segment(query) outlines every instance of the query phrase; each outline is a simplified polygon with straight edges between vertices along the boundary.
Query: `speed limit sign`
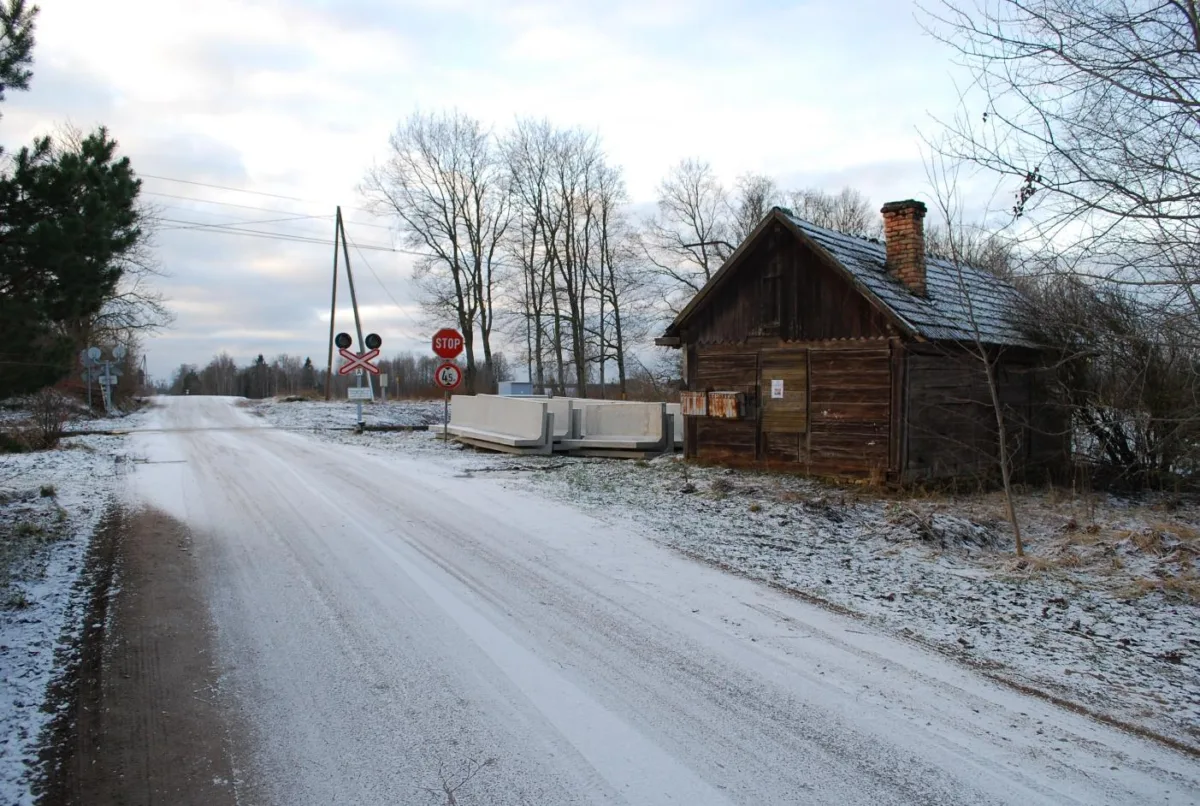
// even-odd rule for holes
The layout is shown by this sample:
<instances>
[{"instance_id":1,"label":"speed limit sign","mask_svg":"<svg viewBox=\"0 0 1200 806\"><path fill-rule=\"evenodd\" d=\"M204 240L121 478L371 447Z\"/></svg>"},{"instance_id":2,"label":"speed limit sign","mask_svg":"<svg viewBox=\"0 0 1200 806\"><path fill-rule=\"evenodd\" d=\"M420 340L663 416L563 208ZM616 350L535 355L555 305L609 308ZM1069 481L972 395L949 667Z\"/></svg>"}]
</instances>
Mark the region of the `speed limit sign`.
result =
<instances>
[{"instance_id":1,"label":"speed limit sign","mask_svg":"<svg viewBox=\"0 0 1200 806\"><path fill-rule=\"evenodd\" d=\"M462 378L462 374L460 369L456 364L446 362L438 366L435 372L435 382L441 388L448 390L452 390L456 388L460 385Z\"/></svg>"}]
</instances>

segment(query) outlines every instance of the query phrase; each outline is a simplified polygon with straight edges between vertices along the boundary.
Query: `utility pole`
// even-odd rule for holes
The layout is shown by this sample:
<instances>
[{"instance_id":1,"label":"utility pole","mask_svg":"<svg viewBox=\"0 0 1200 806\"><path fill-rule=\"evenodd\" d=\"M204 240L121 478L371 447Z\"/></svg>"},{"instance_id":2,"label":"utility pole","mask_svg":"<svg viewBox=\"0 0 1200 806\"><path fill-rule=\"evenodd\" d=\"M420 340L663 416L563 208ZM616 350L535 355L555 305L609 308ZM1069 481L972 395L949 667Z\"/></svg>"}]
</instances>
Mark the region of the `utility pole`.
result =
<instances>
[{"instance_id":1,"label":"utility pole","mask_svg":"<svg viewBox=\"0 0 1200 806\"><path fill-rule=\"evenodd\" d=\"M337 287L338 259L338 239L341 227L341 213L339 205L337 209L337 217L335 223L334 258L333 267L333 276L331 298L331 315L327 364L327 377L325 387L327 401L331 399L333 374L332 367L334 341Z\"/></svg>"},{"instance_id":2,"label":"utility pole","mask_svg":"<svg viewBox=\"0 0 1200 806\"><path fill-rule=\"evenodd\" d=\"M356 298L356 294L348 250L348 241L346 237L340 205L337 209L337 223L341 236L341 241L351 297L360 354L366 350ZM373 383L369 377L366 382L373 388ZM361 375L359 375L360 381L361 386Z\"/></svg>"},{"instance_id":3,"label":"utility pole","mask_svg":"<svg viewBox=\"0 0 1200 806\"><path fill-rule=\"evenodd\" d=\"M366 349L360 318L348 249L348 240L345 233L344 224L340 206L338 206L336 217L337 226L340 232L343 254L352 302L352 306L360 354L365 353ZM357 400L357 417L359 432L363 430L362 401ZM355 371L357 388L362 388L364 370L360 368ZM372 398L373 396L373 384L368 376L367 382L372 388Z\"/></svg>"}]
</instances>

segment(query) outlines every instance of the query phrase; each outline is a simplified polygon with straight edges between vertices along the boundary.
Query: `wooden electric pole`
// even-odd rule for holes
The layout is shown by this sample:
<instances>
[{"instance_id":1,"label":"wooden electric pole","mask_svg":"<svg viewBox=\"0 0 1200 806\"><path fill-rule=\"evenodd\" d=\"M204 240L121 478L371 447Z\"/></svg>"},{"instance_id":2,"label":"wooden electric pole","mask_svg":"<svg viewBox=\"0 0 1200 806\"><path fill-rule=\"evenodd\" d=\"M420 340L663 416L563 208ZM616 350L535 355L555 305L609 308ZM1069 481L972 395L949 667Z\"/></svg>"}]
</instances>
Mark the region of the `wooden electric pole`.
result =
<instances>
[{"instance_id":1,"label":"wooden electric pole","mask_svg":"<svg viewBox=\"0 0 1200 806\"><path fill-rule=\"evenodd\" d=\"M356 295L348 249L348 241L346 237L341 210L338 205L336 218L341 237L341 243L351 297L360 354L368 350L365 345L357 303ZM372 388L372 396L374 395L373 382L369 373L363 373L367 375L367 385Z\"/></svg>"},{"instance_id":2,"label":"wooden electric pole","mask_svg":"<svg viewBox=\"0 0 1200 806\"><path fill-rule=\"evenodd\" d=\"M335 326L338 265L338 242L341 220L340 205L337 209L337 218L335 224L334 259L333 264L333 276L331 298L331 313L327 365L327 376L325 385L326 401L331 400L333 372L332 368Z\"/></svg>"}]
</instances>

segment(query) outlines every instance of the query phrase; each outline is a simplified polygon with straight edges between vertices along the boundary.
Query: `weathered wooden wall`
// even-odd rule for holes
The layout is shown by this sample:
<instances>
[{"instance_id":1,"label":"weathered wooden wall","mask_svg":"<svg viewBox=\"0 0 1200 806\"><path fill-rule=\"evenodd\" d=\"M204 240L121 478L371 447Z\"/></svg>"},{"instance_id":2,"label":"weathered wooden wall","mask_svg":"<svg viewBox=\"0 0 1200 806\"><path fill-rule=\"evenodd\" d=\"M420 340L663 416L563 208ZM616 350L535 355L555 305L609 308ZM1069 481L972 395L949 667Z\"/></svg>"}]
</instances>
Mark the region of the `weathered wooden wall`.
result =
<instances>
[{"instance_id":1,"label":"weathered wooden wall","mask_svg":"<svg viewBox=\"0 0 1200 806\"><path fill-rule=\"evenodd\" d=\"M991 477L998 473L998 445L996 417L983 362L970 351L949 345L909 345L907 358L905 478ZM1046 390L1047 372L1036 352L1012 350L1000 353L997 369L998 392L1004 414L1014 476L1040 482L1059 475L1069 458L1065 421Z\"/></svg>"},{"instance_id":2,"label":"weathered wooden wall","mask_svg":"<svg viewBox=\"0 0 1200 806\"><path fill-rule=\"evenodd\" d=\"M995 467L996 426L982 365L960 348L904 341L885 315L857 291L843 274L779 225L761 238L680 331L686 356L686 388L744 392L747 416L739 421L690 416L684 426L687 456L712 461L754 461L794 467L817 475L905 477L979 475ZM1011 351L1005 358L1001 373L1002 398L1012 424L1011 438L1021 473L1062 465L1066 456L1065 429L1046 400L1035 353ZM784 398L771 398L771 380L783 380Z\"/></svg>"},{"instance_id":3,"label":"weathered wooden wall","mask_svg":"<svg viewBox=\"0 0 1200 806\"><path fill-rule=\"evenodd\" d=\"M826 264L813 252L780 227L778 232L769 233L758 246L743 257L743 261L688 323L688 342L699 344L733 343L756 337L778 339L782 342L804 342L846 338L867 338L885 336L892 332L886 316L865 299L840 272Z\"/></svg>"},{"instance_id":4,"label":"weathered wooden wall","mask_svg":"<svg viewBox=\"0 0 1200 806\"><path fill-rule=\"evenodd\" d=\"M744 347L719 349L706 349L697 345L694 358L689 365L689 388L695 390L741 391L746 395L745 418L740 420L728 420L712 418L689 418L695 425L694 446L687 446L689 455L707 461L723 461L752 460L757 456L758 434L758 351Z\"/></svg>"},{"instance_id":5,"label":"weathered wooden wall","mask_svg":"<svg viewBox=\"0 0 1200 806\"><path fill-rule=\"evenodd\" d=\"M875 345L814 347L809 354L810 378L810 412L809 471L817 475L884 476L890 469L891 393L891 351L887 341Z\"/></svg>"},{"instance_id":6,"label":"weathered wooden wall","mask_svg":"<svg viewBox=\"0 0 1200 806\"><path fill-rule=\"evenodd\" d=\"M689 362L689 387L695 390L724 390L744 392L747 402L745 418L734 422L707 417L690 418L695 431L689 431L688 455L708 461L755 461L794 466L801 471L834 476L866 476L895 470L890 449L892 429L892 371L891 344L886 340L792 343L757 339L740 345L697 345ZM783 398L772 398L772 381L783 381Z\"/></svg>"}]
</instances>

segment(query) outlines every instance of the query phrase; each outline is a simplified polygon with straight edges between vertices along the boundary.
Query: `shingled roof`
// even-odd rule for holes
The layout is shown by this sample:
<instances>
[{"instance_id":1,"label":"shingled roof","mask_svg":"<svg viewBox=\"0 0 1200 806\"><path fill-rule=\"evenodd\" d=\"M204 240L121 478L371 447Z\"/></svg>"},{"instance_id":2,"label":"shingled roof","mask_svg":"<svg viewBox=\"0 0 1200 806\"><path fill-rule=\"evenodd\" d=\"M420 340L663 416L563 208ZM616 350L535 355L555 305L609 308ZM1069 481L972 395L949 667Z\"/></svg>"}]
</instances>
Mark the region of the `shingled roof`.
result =
<instances>
[{"instance_id":1,"label":"shingled roof","mask_svg":"<svg viewBox=\"0 0 1200 806\"><path fill-rule=\"evenodd\" d=\"M1013 286L986 271L938 257L926 257L926 296L918 296L886 269L886 245L881 241L848 235L817 226L776 207L666 329L666 336L676 336L681 326L740 260L748 244L763 232L772 218L782 221L804 243L844 271L856 288L892 316L901 329L921 339L932 341L975 341L977 331L980 341L991 345L1036 347L1018 326L1022 297Z\"/></svg>"}]
</instances>

